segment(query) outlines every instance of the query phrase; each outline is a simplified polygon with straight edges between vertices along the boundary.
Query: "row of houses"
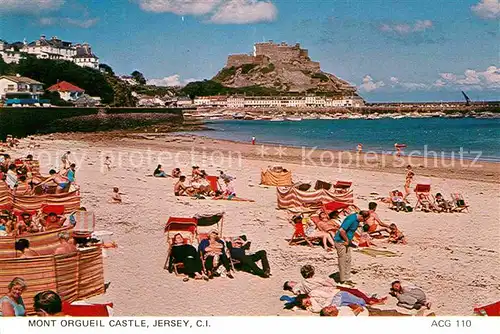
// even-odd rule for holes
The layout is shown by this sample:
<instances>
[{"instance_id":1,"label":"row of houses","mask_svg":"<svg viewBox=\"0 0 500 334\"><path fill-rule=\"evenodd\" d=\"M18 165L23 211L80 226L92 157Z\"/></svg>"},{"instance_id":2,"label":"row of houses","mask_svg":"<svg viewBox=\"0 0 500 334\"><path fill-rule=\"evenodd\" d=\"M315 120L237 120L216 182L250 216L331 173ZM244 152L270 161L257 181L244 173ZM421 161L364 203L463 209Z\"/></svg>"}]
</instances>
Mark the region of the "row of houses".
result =
<instances>
[{"instance_id":1,"label":"row of houses","mask_svg":"<svg viewBox=\"0 0 500 334\"><path fill-rule=\"evenodd\" d=\"M278 107L283 108L292 107L296 108L349 107L359 107L364 106L364 100L358 96L342 97L329 97L310 95L304 96L212 96L198 97L193 100L194 106L207 107L247 108L269 108Z\"/></svg>"},{"instance_id":2,"label":"row of houses","mask_svg":"<svg viewBox=\"0 0 500 334\"><path fill-rule=\"evenodd\" d=\"M5 101L5 105L39 105L49 101L42 101L40 97L44 94L43 83L30 78L21 76L19 74L14 76L0 76L0 100ZM78 105L89 106L97 105L101 102L99 97L91 97L85 94L85 90L70 83L65 81L61 81L47 88L47 91L52 92L57 92L62 100Z\"/></svg>"},{"instance_id":3,"label":"row of houses","mask_svg":"<svg viewBox=\"0 0 500 334\"><path fill-rule=\"evenodd\" d=\"M0 55L6 63L18 63L21 59L25 58L26 54L33 55L39 59L62 60L70 61L81 67L87 67L95 69L99 69L99 59L92 51L91 47L88 43L78 44L73 44L72 42L64 41L54 36L49 39L42 35L39 39L29 43L25 41L10 44L0 39Z\"/></svg>"}]
</instances>

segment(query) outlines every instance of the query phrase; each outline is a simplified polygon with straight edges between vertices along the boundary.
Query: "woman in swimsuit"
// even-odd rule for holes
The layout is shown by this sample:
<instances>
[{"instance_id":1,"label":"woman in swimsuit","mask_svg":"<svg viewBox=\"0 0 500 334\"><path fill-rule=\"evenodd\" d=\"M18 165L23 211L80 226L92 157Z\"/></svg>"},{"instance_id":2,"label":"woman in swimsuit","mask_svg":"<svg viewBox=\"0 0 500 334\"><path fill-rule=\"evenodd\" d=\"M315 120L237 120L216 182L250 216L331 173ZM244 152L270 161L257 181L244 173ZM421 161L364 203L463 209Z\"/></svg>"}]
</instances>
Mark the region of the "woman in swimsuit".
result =
<instances>
[{"instance_id":1,"label":"woman in swimsuit","mask_svg":"<svg viewBox=\"0 0 500 334\"><path fill-rule=\"evenodd\" d=\"M57 194L62 193L66 189L69 184L69 180L65 177L62 176L53 169L49 171L50 177L44 181L38 184L37 186L40 186L52 181L57 184L56 193Z\"/></svg>"},{"instance_id":2,"label":"woman in swimsuit","mask_svg":"<svg viewBox=\"0 0 500 334\"><path fill-rule=\"evenodd\" d=\"M411 165L408 165L407 167L407 171L406 176L404 190L405 188L405 195L403 199L406 200L407 197L410 193L410 188L413 178L415 175L415 174L412 169Z\"/></svg>"},{"instance_id":3,"label":"woman in swimsuit","mask_svg":"<svg viewBox=\"0 0 500 334\"><path fill-rule=\"evenodd\" d=\"M26 290L27 286L26 282L22 278L16 277L9 283L8 288L8 293L4 297L0 298L0 317L19 316L25 316L26 312L23 300L21 294Z\"/></svg>"}]
</instances>

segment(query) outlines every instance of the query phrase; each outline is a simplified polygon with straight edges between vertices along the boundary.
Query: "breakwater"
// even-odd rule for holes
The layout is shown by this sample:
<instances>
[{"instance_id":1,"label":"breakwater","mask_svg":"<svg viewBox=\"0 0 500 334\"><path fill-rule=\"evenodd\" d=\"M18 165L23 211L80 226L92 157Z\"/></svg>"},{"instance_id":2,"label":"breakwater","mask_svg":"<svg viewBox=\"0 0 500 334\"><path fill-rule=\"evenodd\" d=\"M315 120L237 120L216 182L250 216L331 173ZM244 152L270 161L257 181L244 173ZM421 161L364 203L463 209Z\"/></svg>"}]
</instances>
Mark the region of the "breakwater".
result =
<instances>
[{"instance_id":1,"label":"breakwater","mask_svg":"<svg viewBox=\"0 0 500 334\"><path fill-rule=\"evenodd\" d=\"M80 108L66 107L34 108L4 107L0 109L0 140L3 140L9 134L19 138L34 134L43 134L57 132L89 132L126 129L130 129L162 123L169 123L175 125L181 125L184 121L182 109L150 108Z\"/></svg>"}]
</instances>

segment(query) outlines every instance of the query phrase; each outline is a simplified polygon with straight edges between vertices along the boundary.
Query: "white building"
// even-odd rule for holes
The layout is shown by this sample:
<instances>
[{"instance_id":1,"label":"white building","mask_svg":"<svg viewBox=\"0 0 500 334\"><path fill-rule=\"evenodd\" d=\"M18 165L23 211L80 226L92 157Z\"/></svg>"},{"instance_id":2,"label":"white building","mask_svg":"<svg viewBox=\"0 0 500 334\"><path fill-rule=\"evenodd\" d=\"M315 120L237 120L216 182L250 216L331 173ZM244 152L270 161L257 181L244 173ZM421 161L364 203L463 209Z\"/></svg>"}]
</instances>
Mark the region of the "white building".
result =
<instances>
[{"instance_id":1,"label":"white building","mask_svg":"<svg viewBox=\"0 0 500 334\"><path fill-rule=\"evenodd\" d=\"M96 55L92 53L91 47L88 43L72 45L74 44L71 42L63 41L55 36L48 40L43 34L39 39L30 43L23 42L18 52L10 45L3 41L0 41L0 53L5 62L14 63L19 63L20 58L23 58L23 54L28 54L36 56L39 59L62 60L70 61L82 67L89 67L95 69L99 69L99 59Z\"/></svg>"},{"instance_id":2,"label":"white building","mask_svg":"<svg viewBox=\"0 0 500 334\"><path fill-rule=\"evenodd\" d=\"M175 102L176 106L181 107L188 107L193 106L193 100L190 99L192 98L186 97L179 97Z\"/></svg>"},{"instance_id":3,"label":"white building","mask_svg":"<svg viewBox=\"0 0 500 334\"><path fill-rule=\"evenodd\" d=\"M123 81L132 86L135 86L139 84L135 79L135 78L131 76L127 76L123 75L125 76L119 76L118 78Z\"/></svg>"},{"instance_id":4,"label":"white building","mask_svg":"<svg viewBox=\"0 0 500 334\"><path fill-rule=\"evenodd\" d=\"M227 98L227 107L232 108L243 108L245 105L245 97L243 96L231 96Z\"/></svg>"},{"instance_id":5,"label":"white building","mask_svg":"<svg viewBox=\"0 0 500 334\"><path fill-rule=\"evenodd\" d=\"M5 63L9 64L13 63L17 64L22 58L22 54L14 48L14 46L8 44L4 41L0 39L0 55Z\"/></svg>"},{"instance_id":6,"label":"white building","mask_svg":"<svg viewBox=\"0 0 500 334\"><path fill-rule=\"evenodd\" d=\"M43 85L42 83L27 77L23 77L19 75L14 76L0 76L0 98L3 99L16 98L33 99L38 100L39 96L43 94Z\"/></svg>"}]
</instances>

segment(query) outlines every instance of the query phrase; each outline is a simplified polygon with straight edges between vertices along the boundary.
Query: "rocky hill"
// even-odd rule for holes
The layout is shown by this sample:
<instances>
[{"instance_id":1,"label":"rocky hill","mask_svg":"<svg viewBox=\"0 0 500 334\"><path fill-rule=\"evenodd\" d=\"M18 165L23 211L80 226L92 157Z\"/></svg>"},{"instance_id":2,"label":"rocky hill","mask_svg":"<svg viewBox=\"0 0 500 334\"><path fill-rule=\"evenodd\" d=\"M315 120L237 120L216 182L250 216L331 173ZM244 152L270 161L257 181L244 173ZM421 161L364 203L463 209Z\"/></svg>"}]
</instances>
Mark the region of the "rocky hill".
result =
<instances>
[{"instance_id":1,"label":"rocky hill","mask_svg":"<svg viewBox=\"0 0 500 334\"><path fill-rule=\"evenodd\" d=\"M355 87L331 74L321 71L319 62L310 61L307 50L301 48L299 44L291 46L284 43L276 44L271 41L266 43L255 43L253 55L229 55L226 66L211 80L218 82L227 87L240 88L251 86L265 87L282 92L297 93L328 93L332 95L357 95Z\"/></svg>"}]
</instances>

